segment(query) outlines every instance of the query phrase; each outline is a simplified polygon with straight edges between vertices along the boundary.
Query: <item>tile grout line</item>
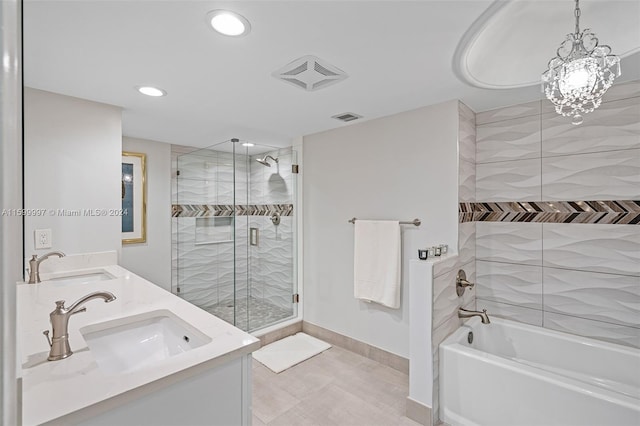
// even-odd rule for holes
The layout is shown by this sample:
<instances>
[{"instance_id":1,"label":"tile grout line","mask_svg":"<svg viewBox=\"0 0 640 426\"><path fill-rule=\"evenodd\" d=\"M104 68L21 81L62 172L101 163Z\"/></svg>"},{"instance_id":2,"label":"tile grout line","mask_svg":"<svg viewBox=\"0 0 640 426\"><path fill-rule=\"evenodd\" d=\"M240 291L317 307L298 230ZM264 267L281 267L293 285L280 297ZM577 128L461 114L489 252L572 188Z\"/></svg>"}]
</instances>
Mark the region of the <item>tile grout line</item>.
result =
<instances>
[{"instance_id":1,"label":"tile grout line","mask_svg":"<svg viewBox=\"0 0 640 426\"><path fill-rule=\"evenodd\" d=\"M619 277L629 277L636 278L640 277L640 274L626 274L618 273L606 272L584 269L579 269L567 267L563 267L553 266L541 264L532 264L517 262L498 261L487 259L479 258L475 260L478 262L483 262L503 264L514 265L526 266L533 267L544 267L550 269L564 270L584 273L599 274L611 275Z\"/></svg>"},{"instance_id":2,"label":"tile grout line","mask_svg":"<svg viewBox=\"0 0 640 426\"><path fill-rule=\"evenodd\" d=\"M640 330L640 326L636 326L625 324L615 323L615 322L599 320L590 318L582 317L575 315L559 312L548 311L549 315L550 314L568 317L574 318L586 321L591 321L593 322L607 324L631 329ZM478 299L482 300L497 304L505 305L521 309L544 313L548 312L543 310L515 304L502 301L498 301L481 297Z\"/></svg>"},{"instance_id":3,"label":"tile grout line","mask_svg":"<svg viewBox=\"0 0 640 426\"><path fill-rule=\"evenodd\" d=\"M526 158L520 158L504 160L489 161L477 162L478 165L492 164L505 163L519 161L527 161L539 159L557 158L584 155L598 154L605 153L615 152L632 151L640 150L640 147L633 147L629 148L623 148L603 150L574 153L552 155L548 155L544 156L542 153L538 156Z\"/></svg>"}]
</instances>

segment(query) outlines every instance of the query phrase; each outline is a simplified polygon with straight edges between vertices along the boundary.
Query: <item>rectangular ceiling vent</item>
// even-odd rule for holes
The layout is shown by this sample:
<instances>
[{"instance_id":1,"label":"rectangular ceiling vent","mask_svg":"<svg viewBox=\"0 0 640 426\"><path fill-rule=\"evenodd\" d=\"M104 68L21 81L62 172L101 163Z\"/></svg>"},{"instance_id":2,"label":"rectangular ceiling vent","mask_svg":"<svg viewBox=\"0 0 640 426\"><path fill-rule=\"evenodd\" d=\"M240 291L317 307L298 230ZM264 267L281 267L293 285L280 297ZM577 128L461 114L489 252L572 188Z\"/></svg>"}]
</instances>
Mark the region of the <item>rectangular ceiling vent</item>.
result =
<instances>
[{"instance_id":1,"label":"rectangular ceiling vent","mask_svg":"<svg viewBox=\"0 0 640 426\"><path fill-rule=\"evenodd\" d=\"M345 113L339 114L331 117L333 118L344 122L348 122L356 120L362 118L362 116L357 114L347 112Z\"/></svg>"},{"instance_id":2,"label":"rectangular ceiling vent","mask_svg":"<svg viewBox=\"0 0 640 426\"><path fill-rule=\"evenodd\" d=\"M278 70L272 73L272 76L280 80L301 88L307 91L313 91L330 86L347 78L348 76L345 72L317 57L308 55L297 59Z\"/></svg>"}]
</instances>

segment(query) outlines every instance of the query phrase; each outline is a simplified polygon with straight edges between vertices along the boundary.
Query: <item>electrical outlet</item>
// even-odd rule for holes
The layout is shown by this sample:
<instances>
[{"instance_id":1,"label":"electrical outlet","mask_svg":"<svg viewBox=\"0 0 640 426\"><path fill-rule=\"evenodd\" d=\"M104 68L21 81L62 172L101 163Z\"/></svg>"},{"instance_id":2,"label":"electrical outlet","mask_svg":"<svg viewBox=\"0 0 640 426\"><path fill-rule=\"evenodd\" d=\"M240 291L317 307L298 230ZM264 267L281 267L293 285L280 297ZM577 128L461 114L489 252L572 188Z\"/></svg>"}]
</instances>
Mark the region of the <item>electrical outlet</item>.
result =
<instances>
[{"instance_id":1,"label":"electrical outlet","mask_svg":"<svg viewBox=\"0 0 640 426\"><path fill-rule=\"evenodd\" d=\"M47 249L52 248L52 233L51 229L41 229L34 231L35 243L35 249Z\"/></svg>"}]
</instances>

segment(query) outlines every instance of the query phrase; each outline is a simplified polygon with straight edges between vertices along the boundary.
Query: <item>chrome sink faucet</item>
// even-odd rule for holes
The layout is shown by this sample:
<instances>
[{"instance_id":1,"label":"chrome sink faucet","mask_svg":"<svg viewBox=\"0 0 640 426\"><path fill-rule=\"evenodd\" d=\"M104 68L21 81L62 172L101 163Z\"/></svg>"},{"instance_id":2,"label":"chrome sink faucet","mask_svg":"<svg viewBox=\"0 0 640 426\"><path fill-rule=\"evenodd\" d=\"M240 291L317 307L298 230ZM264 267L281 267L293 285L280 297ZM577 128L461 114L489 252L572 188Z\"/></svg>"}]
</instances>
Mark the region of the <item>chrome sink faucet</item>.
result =
<instances>
[{"instance_id":1,"label":"chrome sink faucet","mask_svg":"<svg viewBox=\"0 0 640 426\"><path fill-rule=\"evenodd\" d=\"M50 346L50 352L48 358L49 362L63 359L72 355L72 351L69 344L68 335L68 324L71 315L86 311L86 307L81 306L90 300L97 298L102 298L107 303L114 301L116 298L112 293L104 291L90 293L74 303L68 308L65 307L65 300L56 301L56 307L54 311L50 313L50 320L52 325L53 335L52 339L49 339L49 330L42 331Z\"/></svg>"},{"instance_id":2,"label":"chrome sink faucet","mask_svg":"<svg viewBox=\"0 0 640 426\"><path fill-rule=\"evenodd\" d=\"M458 313L458 317L461 318L470 318L475 316L479 316L481 318L481 322L484 324L489 324L490 320L488 315L486 309L483 309L482 312L478 311L475 311L467 310L463 308L459 308Z\"/></svg>"},{"instance_id":3,"label":"chrome sink faucet","mask_svg":"<svg viewBox=\"0 0 640 426\"><path fill-rule=\"evenodd\" d=\"M67 256L62 252L58 251L54 251L44 255L39 258L34 254L29 261L29 279L28 283L31 284L40 283L41 281L39 271L39 267L42 262L47 259L51 256L57 256L60 258Z\"/></svg>"}]
</instances>

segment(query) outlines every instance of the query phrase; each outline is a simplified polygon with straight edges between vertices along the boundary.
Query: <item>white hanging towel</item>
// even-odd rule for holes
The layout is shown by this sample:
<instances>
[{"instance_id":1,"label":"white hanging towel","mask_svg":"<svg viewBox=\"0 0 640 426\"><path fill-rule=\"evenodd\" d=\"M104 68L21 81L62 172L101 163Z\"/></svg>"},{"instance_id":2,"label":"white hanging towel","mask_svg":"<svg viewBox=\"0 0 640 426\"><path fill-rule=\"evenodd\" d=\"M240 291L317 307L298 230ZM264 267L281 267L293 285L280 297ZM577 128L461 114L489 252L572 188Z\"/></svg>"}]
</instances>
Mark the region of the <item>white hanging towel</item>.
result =
<instances>
[{"instance_id":1,"label":"white hanging towel","mask_svg":"<svg viewBox=\"0 0 640 426\"><path fill-rule=\"evenodd\" d=\"M354 294L355 298L378 303L391 308L400 308L401 250L401 238L399 221L377 221L355 220L354 245Z\"/></svg>"}]
</instances>

